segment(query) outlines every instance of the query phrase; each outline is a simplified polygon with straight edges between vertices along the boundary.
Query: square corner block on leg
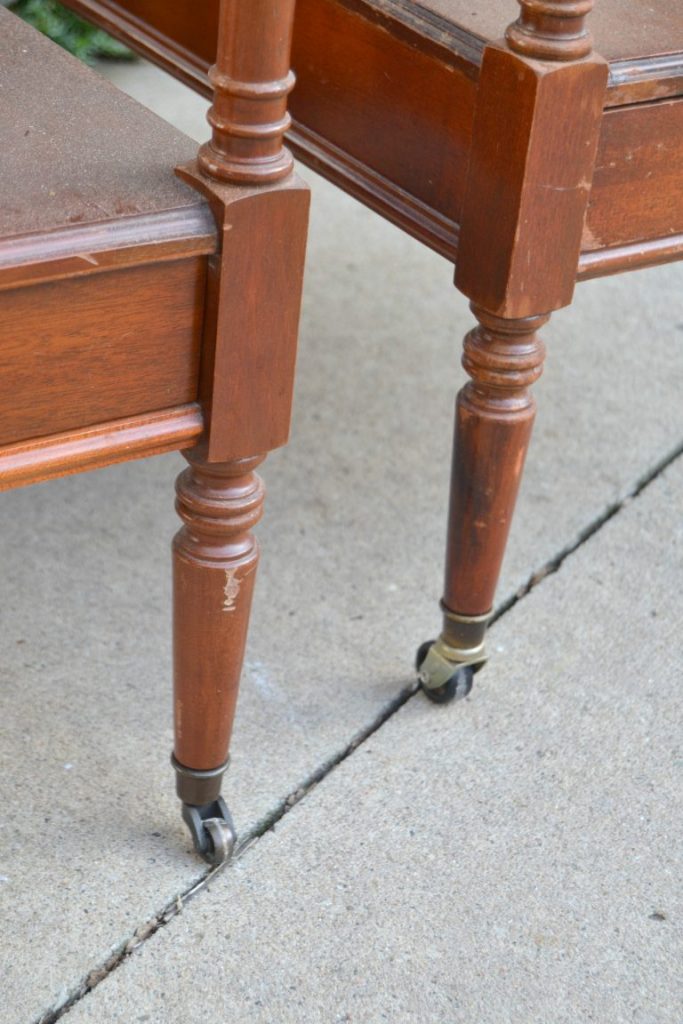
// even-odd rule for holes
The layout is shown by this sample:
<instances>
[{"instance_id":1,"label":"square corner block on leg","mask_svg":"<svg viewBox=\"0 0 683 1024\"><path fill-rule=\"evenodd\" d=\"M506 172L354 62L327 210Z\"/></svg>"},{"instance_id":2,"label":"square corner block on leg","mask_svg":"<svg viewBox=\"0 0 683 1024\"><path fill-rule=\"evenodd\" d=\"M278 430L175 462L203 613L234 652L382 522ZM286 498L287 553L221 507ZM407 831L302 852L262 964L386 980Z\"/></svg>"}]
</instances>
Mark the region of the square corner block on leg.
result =
<instances>
[{"instance_id":1,"label":"square corner block on leg","mask_svg":"<svg viewBox=\"0 0 683 1024\"><path fill-rule=\"evenodd\" d=\"M295 173L272 185L248 186L226 184L209 179L194 163L177 168L175 173L205 195L211 206L221 238L220 253L209 260L200 388L203 409L208 410L208 462L228 462L265 453L286 444L289 434L310 197L309 188Z\"/></svg>"},{"instance_id":2,"label":"square corner block on leg","mask_svg":"<svg viewBox=\"0 0 683 1024\"><path fill-rule=\"evenodd\" d=\"M505 318L519 318L558 309L571 301L577 270L582 228L591 185L607 79L607 63L596 55L571 63L530 60L499 46L490 46L485 50L477 95L469 171L462 216L455 285L482 308Z\"/></svg>"}]
</instances>

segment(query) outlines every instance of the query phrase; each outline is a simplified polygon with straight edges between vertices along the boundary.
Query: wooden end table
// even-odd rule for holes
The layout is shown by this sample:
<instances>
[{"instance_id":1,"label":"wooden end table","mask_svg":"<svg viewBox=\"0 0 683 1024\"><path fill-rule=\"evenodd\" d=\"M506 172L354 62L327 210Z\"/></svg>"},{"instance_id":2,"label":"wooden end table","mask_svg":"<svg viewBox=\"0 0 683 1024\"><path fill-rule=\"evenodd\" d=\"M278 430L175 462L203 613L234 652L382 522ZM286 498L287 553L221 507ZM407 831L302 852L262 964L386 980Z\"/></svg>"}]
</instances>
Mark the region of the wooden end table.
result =
<instances>
[{"instance_id":1,"label":"wooden end table","mask_svg":"<svg viewBox=\"0 0 683 1024\"><path fill-rule=\"evenodd\" d=\"M180 510L187 523L180 585L203 591L177 630L182 697L176 701L177 755L185 803L199 802L192 779L209 791L211 772L222 773L237 676L216 706L216 680L227 663L237 672L244 632L215 641L216 618L225 624L237 598L247 605L254 545L247 528L258 516L260 493L252 473L261 453L284 441L289 399L270 412L281 378L290 383L304 214L299 187L271 186L253 183L288 172L279 141L284 130L300 159L455 263L455 285L470 298L477 323L465 338L463 362L471 379L458 396L441 635L418 650L417 669L427 695L441 703L466 694L485 659L484 640L534 417L533 383L542 372L544 349L537 333L554 310L570 303L576 281L678 259L683 253L683 12L678 1L599 0L592 15L593 0L520 0L516 21L513 0L298 0L293 31L293 62L298 78L288 123L283 101L293 82L286 70L294 0L222 0L220 30L218 0L66 0L75 9L208 96L215 89L212 145L203 151L202 170L184 173L205 194L217 220L222 259L198 252L206 278L200 366L181 396L162 404L198 417L177 447L192 443L203 425L208 437L180 486ZM293 248L274 260L259 227L263 217ZM209 705L220 708L217 743L186 724L187 714L206 725ZM241 205L239 191L223 192L215 179L247 182L259 197ZM254 310L265 293L269 295L265 324L257 328ZM232 324L240 324L234 349L224 341ZM218 69L208 74L220 38ZM227 234L235 212L240 231Z\"/></svg>"},{"instance_id":2,"label":"wooden end table","mask_svg":"<svg viewBox=\"0 0 683 1024\"><path fill-rule=\"evenodd\" d=\"M292 157L284 147L292 4L250 0L250 5L227 3L214 78L213 137L197 154L194 144L0 6L0 292L0 490L170 450L183 450L190 466L178 477L176 508L184 524L174 541L174 621L175 765L178 795L197 850L214 864L227 858L235 839L229 811L220 795L236 701L258 553L251 529L261 516L264 489L254 471L268 451L284 443L288 435L308 207L308 190L292 171ZM238 98L226 89L226 81L241 80Z\"/></svg>"},{"instance_id":3,"label":"wooden end table","mask_svg":"<svg viewBox=\"0 0 683 1024\"><path fill-rule=\"evenodd\" d=\"M593 0L520 0L516 21L514 0L297 0L292 61L298 80L290 103L293 119L288 142L307 164L455 263L455 285L469 297L478 324L465 338L463 363L472 379L458 396L441 637L419 648L416 664L425 690L437 702L465 695L485 658L484 641L534 416L534 400L528 388L541 374L544 350L537 333L554 310L570 303L576 281L669 261L683 256L683 10L679 0L598 0L592 15ZM199 8L188 0L69 0L70 5L199 91L207 94L207 73L216 34L218 0L209 0Z\"/></svg>"}]
</instances>

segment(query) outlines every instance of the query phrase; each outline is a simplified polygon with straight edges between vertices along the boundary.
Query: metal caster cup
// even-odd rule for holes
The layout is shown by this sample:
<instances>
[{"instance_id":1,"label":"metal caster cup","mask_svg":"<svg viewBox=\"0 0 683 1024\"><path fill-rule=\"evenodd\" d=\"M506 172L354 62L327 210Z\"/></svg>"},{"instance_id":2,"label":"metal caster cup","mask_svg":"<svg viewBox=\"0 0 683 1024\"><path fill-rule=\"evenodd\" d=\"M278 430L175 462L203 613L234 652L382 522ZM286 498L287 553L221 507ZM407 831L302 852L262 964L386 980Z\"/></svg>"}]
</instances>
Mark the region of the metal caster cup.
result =
<instances>
[{"instance_id":1,"label":"metal caster cup","mask_svg":"<svg viewBox=\"0 0 683 1024\"><path fill-rule=\"evenodd\" d=\"M444 631L438 639L424 643L418 649L415 663L419 681L425 694L431 701L441 704L465 698L472 690L474 676L486 661L484 638L486 627L490 614L479 616L462 616L449 611L442 605L444 620Z\"/></svg>"},{"instance_id":2,"label":"metal caster cup","mask_svg":"<svg viewBox=\"0 0 683 1024\"><path fill-rule=\"evenodd\" d=\"M205 860L214 867L226 862L232 855L236 841L236 833L230 812L220 792L223 775L228 766L229 761L215 769L204 771L190 769L179 763L172 754L171 761L176 773L176 791L182 802L182 816L190 831L196 852Z\"/></svg>"}]
</instances>

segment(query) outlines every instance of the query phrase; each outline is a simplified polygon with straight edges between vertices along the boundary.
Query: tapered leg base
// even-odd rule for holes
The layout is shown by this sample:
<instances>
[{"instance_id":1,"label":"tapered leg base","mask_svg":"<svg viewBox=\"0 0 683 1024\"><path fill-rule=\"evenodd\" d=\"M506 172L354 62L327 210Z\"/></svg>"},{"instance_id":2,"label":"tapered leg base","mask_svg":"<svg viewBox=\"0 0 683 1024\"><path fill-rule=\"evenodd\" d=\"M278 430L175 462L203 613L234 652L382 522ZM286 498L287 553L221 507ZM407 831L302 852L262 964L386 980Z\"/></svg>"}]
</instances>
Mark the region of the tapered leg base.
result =
<instances>
[{"instance_id":1,"label":"tapered leg base","mask_svg":"<svg viewBox=\"0 0 683 1024\"><path fill-rule=\"evenodd\" d=\"M228 753L245 645L259 547L250 531L262 513L263 486L253 470L262 460L262 456L223 464L209 463L202 448L184 454L190 465L177 481L177 510L185 524L174 540L174 669L175 743L172 761L176 774L176 789L183 806L183 817L190 829L197 852L213 865L228 859L235 843L235 832L227 806L220 796L222 778L229 762Z\"/></svg>"},{"instance_id":2,"label":"tapered leg base","mask_svg":"<svg viewBox=\"0 0 683 1024\"><path fill-rule=\"evenodd\" d=\"M475 672L487 661L484 642L532 428L535 406L529 388L541 373L544 348L535 331L547 320L547 315L507 321L473 305L479 324L465 337L463 364L472 379L461 391L457 398L444 593L442 602L443 626L439 639L421 646L417 656L417 671L424 690L432 700L443 703L469 694Z\"/></svg>"}]
</instances>

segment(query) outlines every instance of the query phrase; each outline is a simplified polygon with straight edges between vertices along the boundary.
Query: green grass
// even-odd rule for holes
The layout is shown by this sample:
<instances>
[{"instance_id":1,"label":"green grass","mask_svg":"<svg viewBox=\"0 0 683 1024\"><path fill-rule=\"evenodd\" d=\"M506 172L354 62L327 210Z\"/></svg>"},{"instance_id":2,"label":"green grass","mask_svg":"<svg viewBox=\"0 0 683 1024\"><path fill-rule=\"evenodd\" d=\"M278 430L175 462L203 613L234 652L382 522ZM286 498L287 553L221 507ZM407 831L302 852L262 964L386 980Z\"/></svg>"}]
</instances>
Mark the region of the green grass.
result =
<instances>
[{"instance_id":1,"label":"green grass","mask_svg":"<svg viewBox=\"0 0 683 1024\"><path fill-rule=\"evenodd\" d=\"M12 10L26 21L80 59L91 64L98 58L121 59L134 59L134 54L125 46L112 38L105 32L92 26L65 8L55 0L17 0L10 5Z\"/></svg>"}]
</instances>

